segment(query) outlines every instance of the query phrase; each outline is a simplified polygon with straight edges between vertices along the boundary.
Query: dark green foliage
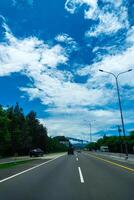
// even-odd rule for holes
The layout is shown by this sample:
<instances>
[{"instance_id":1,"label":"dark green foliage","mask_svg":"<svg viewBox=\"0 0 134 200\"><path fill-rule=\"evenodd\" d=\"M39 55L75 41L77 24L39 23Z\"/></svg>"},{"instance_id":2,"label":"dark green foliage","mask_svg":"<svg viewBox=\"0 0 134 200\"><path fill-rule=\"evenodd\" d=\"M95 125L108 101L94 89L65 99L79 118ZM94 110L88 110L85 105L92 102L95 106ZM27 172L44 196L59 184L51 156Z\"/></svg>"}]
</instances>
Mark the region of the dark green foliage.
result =
<instances>
[{"instance_id":1,"label":"dark green foliage","mask_svg":"<svg viewBox=\"0 0 134 200\"><path fill-rule=\"evenodd\" d=\"M57 139L53 138L49 138L48 141L48 152L62 152L60 151L64 152L62 151L67 151L68 148L63 144L60 143Z\"/></svg>"},{"instance_id":2,"label":"dark green foliage","mask_svg":"<svg viewBox=\"0 0 134 200\"><path fill-rule=\"evenodd\" d=\"M23 112L22 108L19 107L18 102L15 107L11 107L6 110L4 110L1 105L0 108L0 156L21 155L26 155L29 153L30 149L37 148L41 148L45 153L48 152L63 151L65 150L65 146L60 144L58 140L50 138L47 135L47 131L46 127L43 126L36 117L36 112L32 111L27 115L25 116Z\"/></svg>"},{"instance_id":3,"label":"dark green foliage","mask_svg":"<svg viewBox=\"0 0 134 200\"><path fill-rule=\"evenodd\" d=\"M134 131L131 131L130 134L131 139L134 139Z\"/></svg>"},{"instance_id":4,"label":"dark green foliage","mask_svg":"<svg viewBox=\"0 0 134 200\"><path fill-rule=\"evenodd\" d=\"M92 142L90 143L85 147L88 148L90 150L97 150L98 148L98 146L96 142Z\"/></svg>"},{"instance_id":5,"label":"dark green foliage","mask_svg":"<svg viewBox=\"0 0 134 200\"><path fill-rule=\"evenodd\" d=\"M70 141L64 136L57 136L53 138L56 139L59 141L65 141L63 142Z\"/></svg>"},{"instance_id":6,"label":"dark green foliage","mask_svg":"<svg viewBox=\"0 0 134 200\"><path fill-rule=\"evenodd\" d=\"M110 152L116 152L125 153L124 137L122 136L123 137L115 136L104 136L104 137L99 139L97 142L91 143L88 144L87 147L89 150L99 150L100 148L100 146L108 146ZM130 153L134 153L134 131L131 131L130 134L130 136L126 136L126 140L128 147L129 154Z\"/></svg>"}]
</instances>

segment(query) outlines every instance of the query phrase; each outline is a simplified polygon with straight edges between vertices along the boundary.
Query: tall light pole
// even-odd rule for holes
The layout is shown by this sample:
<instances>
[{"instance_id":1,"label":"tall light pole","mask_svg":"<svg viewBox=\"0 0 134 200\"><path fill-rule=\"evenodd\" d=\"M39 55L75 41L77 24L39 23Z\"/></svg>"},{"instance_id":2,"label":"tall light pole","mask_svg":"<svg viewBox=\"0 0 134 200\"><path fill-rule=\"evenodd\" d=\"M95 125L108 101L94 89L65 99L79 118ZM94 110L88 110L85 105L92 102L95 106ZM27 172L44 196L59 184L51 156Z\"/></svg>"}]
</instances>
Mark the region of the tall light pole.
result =
<instances>
[{"instance_id":1,"label":"tall light pole","mask_svg":"<svg viewBox=\"0 0 134 200\"><path fill-rule=\"evenodd\" d=\"M91 122L89 123L90 129L90 143L92 143L92 126Z\"/></svg>"},{"instance_id":2,"label":"tall light pole","mask_svg":"<svg viewBox=\"0 0 134 200\"><path fill-rule=\"evenodd\" d=\"M120 145L120 156L121 158L121 154L123 153L122 143L121 134L122 131L119 124L118 127L117 125L119 135Z\"/></svg>"},{"instance_id":3,"label":"tall light pole","mask_svg":"<svg viewBox=\"0 0 134 200\"><path fill-rule=\"evenodd\" d=\"M88 121L90 128L90 144L92 141L92 122L95 122L97 120L93 120L89 122Z\"/></svg>"},{"instance_id":4,"label":"tall light pole","mask_svg":"<svg viewBox=\"0 0 134 200\"><path fill-rule=\"evenodd\" d=\"M121 120L122 124L122 128L125 141L125 147L126 159L128 159L128 149L126 139L125 129L123 116L122 107L120 95L119 86L118 81L118 77L122 74L132 71L132 69L130 69L126 71L120 73L116 75L114 73L102 70L103 69L99 69L100 72L102 72L110 74L114 76L116 83L117 92L119 105Z\"/></svg>"},{"instance_id":5,"label":"tall light pole","mask_svg":"<svg viewBox=\"0 0 134 200\"><path fill-rule=\"evenodd\" d=\"M90 145L92 142L92 122L95 122L97 120L93 120L89 122L90 130ZM92 150L92 144L91 146L91 152Z\"/></svg>"}]
</instances>

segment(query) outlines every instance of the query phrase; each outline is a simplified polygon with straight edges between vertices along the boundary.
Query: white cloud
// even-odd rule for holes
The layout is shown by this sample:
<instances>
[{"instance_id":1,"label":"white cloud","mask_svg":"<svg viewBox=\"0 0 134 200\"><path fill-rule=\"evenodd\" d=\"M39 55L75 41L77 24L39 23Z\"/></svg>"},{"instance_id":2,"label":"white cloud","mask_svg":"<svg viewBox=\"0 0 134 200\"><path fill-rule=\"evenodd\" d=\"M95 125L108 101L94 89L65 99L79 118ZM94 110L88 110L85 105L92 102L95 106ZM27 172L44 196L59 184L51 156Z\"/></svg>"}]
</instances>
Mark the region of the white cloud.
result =
<instances>
[{"instance_id":1,"label":"white cloud","mask_svg":"<svg viewBox=\"0 0 134 200\"><path fill-rule=\"evenodd\" d=\"M134 26L133 26L128 30L126 39L127 41L131 46L134 45Z\"/></svg>"},{"instance_id":2,"label":"white cloud","mask_svg":"<svg viewBox=\"0 0 134 200\"><path fill-rule=\"evenodd\" d=\"M118 8L122 5L123 1L124 0L115 0L117 1L113 0L102 0L104 4L105 3L110 3L114 5L114 6Z\"/></svg>"},{"instance_id":3,"label":"white cloud","mask_svg":"<svg viewBox=\"0 0 134 200\"><path fill-rule=\"evenodd\" d=\"M88 6L88 11L85 11L85 17L92 17L95 10L97 6L97 1L99 0L67 0L65 4L65 9L72 14L74 14L77 9L84 4Z\"/></svg>"},{"instance_id":4,"label":"white cloud","mask_svg":"<svg viewBox=\"0 0 134 200\"><path fill-rule=\"evenodd\" d=\"M19 72L24 74L32 80L31 86L20 88L21 91L28 94L31 101L32 99L39 98L42 103L49 106L48 113L55 115L52 119L45 119L49 130L50 135L59 135L61 130L64 135L72 136L80 138L83 132L88 134L88 127L85 127L83 123L83 119L94 119L98 120L93 129L93 133L100 131L106 126L110 126L119 122L119 118L116 114L116 110L109 111L99 110L90 111L85 107L105 106L113 97L113 93L108 91L108 89L102 84L108 82L102 74L95 73L100 66L103 66L103 69L116 70L115 64L118 64L118 70L123 69L127 69L129 65L133 63L132 57L133 55L133 46L129 47L123 54L109 57L104 57L101 62L95 64L90 66L91 74L91 78L87 84L80 84L73 82L74 75L69 71L67 69L67 62L69 58L68 52L61 44L53 45L46 44L42 41L35 37L32 37L20 39L14 36L7 25L4 25L5 29L5 42L0 44L0 76L10 75L15 72ZM60 35L59 40L66 41L70 36L62 37L66 35ZM59 70L58 66L62 64L66 66L66 70ZM83 73L88 72L89 68L83 69ZM83 136L88 139L88 135ZM110 64L111 68L108 68ZM103 117L103 123L101 122Z\"/></svg>"},{"instance_id":5,"label":"white cloud","mask_svg":"<svg viewBox=\"0 0 134 200\"><path fill-rule=\"evenodd\" d=\"M133 26L128 32L126 39L126 41L124 41L124 45L126 48L125 50L119 53L114 52L110 55L104 55L102 56L100 61L97 61L97 57L96 59L92 65L85 66L84 68L78 70L78 74L82 76L89 74L90 74L90 77L88 81L88 85L95 88L101 88L105 94L110 94L110 95L107 99L107 105L111 103L116 103L114 104L118 105L117 94L115 82L115 78L110 75L105 73L99 72L99 69L102 69L106 71L112 72L116 74L120 73L121 72L126 71L132 68L133 70L133 71L129 72L130 73L122 74L119 78L119 83L122 101L123 105L129 101L133 101L133 96L134 80L133 78L134 74L134 58L133 60L134 54L134 35ZM134 114L130 113L129 108L128 111L125 104L125 106L126 110L124 111L126 122L127 123L132 122L133 115ZM111 116L111 125L116 123L118 122L113 121L115 116L114 114L112 118ZM123 90L122 86L126 86L126 85L130 87L130 89ZM107 88L107 84L112 84L112 89L110 86L110 89ZM97 51L99 51L99 48L96 48ZM120 124L120 118L118 118L119 120L118 124L119 122ZM107 125L103 122L105 126Z\"/></svg>"},{"instance_id":6,"label":"white cloud","mask_svg":"<svg viewBox=\"0 0 134 200\"><path fill-rule=\"evenodd\" d=\"M49 76L45 74L43 75L38 75L38 77L36 73L36 81L34 76L35 84L36 88L40 89L40 90L39 94L34 88L23 88L22 90L27 91L28 95L33 98L36 97L38 98L39 96L43 103L44 104L53 104L59 107L74 106L74 105L78 106L99 105L103 105L107 102L108 98L108 95L104 93L104 91L100 89L93 89L91 88L89 89L85 86L71 82L68 81L66 82L58 78Z\"/></svg>"},{"instance_id":7,"label":"white cloud","mask_svg":"<svg viewBox=\"0 0 134 200\"><path fill-rule=\"evenodd\" d=\"M99 0L67 0L65 5L65 9L72 14L74 14L76 10L78 10L83 4L87 5L87 8L85 8L84 15L85 19L90 19L96 21L98 20L99 22L98 24L92 25L86 33L87 38L88 37L93 36L95 37L102 33L105 34L109 34L116 33L118 30L126 28L126 30L129 26L128 18L127 9L123 4L122 0L115 1L111 0L109 0L103 1L103 5L100 9L99 4Z\"/></svg>"},{"instance_id":8,"label":"white cloud","mask_svg":"<svg viewBox=\"0 0 134 200\"><path fill-rule=\"evenodd\" d=\"M102 69L106 71L112 72L116 74L117 74L123 71L128 71L126 70L132 69L134 70L134 58L133 60L134 54L134 34L133 27L130 29L129 30L126 39L124 42L124 44L125 50L117 53L114 50L111 54L103 55L101 56L101 60L99 61L98 62L96 57L96 59L92 65L86 66L83 68L78 70L78 74L81 75L86 75L90 73L92 77L89 81L90 84L94 83L98 88L103 82L103 86L109 82L110 82L113 84L115 84L115 82L112 76L104 73L99 72L99 69ZM134 84L134 78L133 80L134 71L133 71L131 72L120 76L120 83L122 86L127 85L128 85L133 88ZM99 51L99 48L97 47L92 51ZM118 48L117 46L116 50Z\"/></svg>"},{"instance_id":9,"label":"white cloud","mask_svg":"<svg viewBox=\"0 0 134 200\"><path fill-rule=\"evenodd\" d=\"M117 93L115 79L113 76L106 73L99 72L99 68L117 74L120 72L126 71L128 68L127 69L122 67L123 68L118 67L118 66L114 68L114 65L108 65L108 64L113 62L114 64L114 58L112 61L112 57L109 57L109 59L107 57L107 61L109 61L110 58L111 59L110 62L106 62L106 61L95 64L89 68L85 68L85 72L83 68L83 70L82 73L85 74L89 73L89 70L92 75L93 76L89 79L87 84L92 87L93 86L98 89L100 88L105 96L104 97L105 101L105 105L109 105L113 104L118 105ZM134 73L133 71L125 74L123 74L118 78L121 96L122 100L123 100L123 104L128 101L133 100L133 93L134 81L133 79ZM127 85L132 89L127 90L123 90L122 87ZM107 87L109 83L112 86L108 89ZM130 68L129 65L128 67ZM101 64L103 63L103 65ZM113 68L111 67L113 66ZM120 68L120 70L118 69Z\"/></svg>"},{"instance_id":10,"label":"white cloud","mask_svg":"<svg viewBox=\"0 0 134 200\"><path fill-rule=\"evenodd\" d=\"M0 66L1 64L0 72L0 76L7 75L8 75L14 72L20 72L18 71L29 73L39 72L40 73L48 67L50 67L55 68L57 65L62 64L66 64L68 58L64 49L62 46L58 45L50 46L46 44L45 45L43 41L37 39L36 37L32 37L21 39L19 39L15 38L11 32L6 24L4 24L5 31L6 29L5 35L7 42L5 43L1 43L0 46Z\"/></svg>"},{"instance_id":11,"label":"white cloud","mask_svg":"<svg viewBox=\"0 0 134 200\"><path fill-rule=\"evenodd\" d=\"M75 51L76 50L77 52L78 48L78 45L72 37L71 37L67 34L58 34L55 38L56 41L62 44L66 44L66 50L69 52Z\"/></svg>"},{"instance_id":12,"label":"white cloud","mask_svg":"<svg viewBox=\"0 0 134 200\"><path fill-rule=\"evenodd\" d=\"M72 43L73 39L67 34L60 34L56 36L56 40L59 42L71 43L70 42Z\"/></svg>"},{"instance_id":13,"label":"white cloud","mask_svg":"<svg viewBox=\"0 0 134 200\"><path fill-rule=\"evenodd\" d=\"M126 24L121 21L123 20L119 20L118 16L113 13L101 13L99 16L99 21L100 19L99 25L98 25L94 28L96 29L92 31L92 30L87 31L86 36L90 37L91 36L96 36L103 33L104 34L111 34L115 33L119 30L126 27Z\"/></svg>"},{"instance_id":14,"label":"white cloud","mask_svg":"<svg viewBox=\"0 0 134 200\"><path fill-rule=\"evenodd\" d=\"M68 71L61 71L56 68L60 64L66 64L68 59L66 51L62 46L58 44L53 46L50 46L42 41L37 39L36 37L31 37L22 39L18 39L14 37L7 25L4 25L6 32L6 37L7 43L0 43L0 66L1 64L0 72L0 76L10 75L12 73L16 72L20 72L24 74L33 80L33 86L31 87L19 88L23 91L28 93L30 99L40 98L43 104L53 104L59 107L65 107L69 105L76 105L80 106L87 105L102 105L106 103L108 97L104 94L103 90L90 88L90 89L85 85L81 84L77 84L73 82L73 75Z\"/></svg>"},{"instance_id":15,"label":"white cloud","mask_svg":"<svg viewBox=\"0 0 134 200\"><path fill-rule=\"evenodd\" d=\"M103 109L97 110L93 110L91 111L87 109L77 109L75 110L71 110L70 114L66 115L66 117L63 117L63 115L57 117L57 115L53 116L50 117L52 118L46 119L40 119L40 122L47 126L48 130L48 131L51 136L60 135L68 136L85 140L90 140L89 131L89 123L91 120L92 124L92 137L93 141L95 141L100 137L99 133L98 136L96 133L107 129L108 134L110 130L111 132L111 127L115 126L115 132L119 123L120 125L120 114L118 110L101 110ZM132 112L128 112L126 117L127 121L125 120L126 123L133 123L134 119L131 119L131 117L134 113ZM51 114L55 112L52 108L51 110L49 110ZM96 121L93 122L94 118ZM59 112L58 110L57 108L57 112ZM77 116L76 114L76 110L77 112Z\"/></svg>"}]
</instances>

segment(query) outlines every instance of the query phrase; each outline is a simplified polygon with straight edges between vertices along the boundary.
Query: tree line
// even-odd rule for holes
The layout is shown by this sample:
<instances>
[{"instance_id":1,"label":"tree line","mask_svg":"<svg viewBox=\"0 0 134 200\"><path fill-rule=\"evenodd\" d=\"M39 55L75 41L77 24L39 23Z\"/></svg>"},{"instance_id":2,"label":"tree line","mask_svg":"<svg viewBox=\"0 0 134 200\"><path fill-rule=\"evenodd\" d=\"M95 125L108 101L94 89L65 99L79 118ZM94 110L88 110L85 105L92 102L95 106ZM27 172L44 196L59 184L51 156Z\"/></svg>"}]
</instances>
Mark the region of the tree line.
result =
<instances>
[{"instance_id":1,"label":"tree line","mask_svg":"<svg viewBox=\"0 0 134 200\"><path fill-rule=\"evenodd\" d=\"M98 141L97 142L93 142L88 144L87 147L90 150L99 150L101 146L108 146L110 152L114 152L125 153L125 141L126 141L128 149L128 153L134 153L134 131L132 131L128 134L130 135L125 137L125 138L122 136L108 136L104 135L103 138L98 139Z\"/></svg>"},{"instance_id":2,"label":"tree line","mask_svg":"<svg viewBox=\"0 0 134 200\"><path fill-rule=\"evenodd\" d=\"M56 139L54 139L50 137L48 137L48 132L46 127L41 124L37 118L36 114L34 111L30 111L26 116L23 111L23 109L19 106L18 102L14 107L12 106L5 109L4 110L2 106L0 106L0 156L22 155L27 155L31 149L36 148L40 148L46 153L51 152L66 151L66 146L62 144Z\"/></svg>"}]
</instances>

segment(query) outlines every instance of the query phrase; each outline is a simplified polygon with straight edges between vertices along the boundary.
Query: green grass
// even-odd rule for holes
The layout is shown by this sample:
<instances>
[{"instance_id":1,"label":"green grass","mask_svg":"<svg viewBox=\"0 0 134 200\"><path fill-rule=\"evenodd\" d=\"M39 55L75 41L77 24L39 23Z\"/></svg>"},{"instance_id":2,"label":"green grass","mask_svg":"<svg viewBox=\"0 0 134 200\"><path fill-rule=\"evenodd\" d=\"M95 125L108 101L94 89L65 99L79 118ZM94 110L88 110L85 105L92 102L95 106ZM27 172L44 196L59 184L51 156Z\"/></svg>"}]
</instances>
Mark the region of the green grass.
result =
<instances>
[{"instance_id":1,"label":"green grass","mask_svg":"<svg viewBox=\"0 0 134 200\"><path fill-rule=\"evenodd\" d=\"M32 161L36 159L29 159L31 160L26 160L16 161L8 163L1 163L0 165L0 169L12 168L13 167L27 163Z\"/></svg>"}]
</instances>

